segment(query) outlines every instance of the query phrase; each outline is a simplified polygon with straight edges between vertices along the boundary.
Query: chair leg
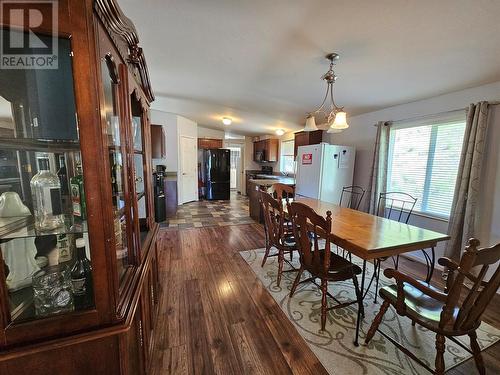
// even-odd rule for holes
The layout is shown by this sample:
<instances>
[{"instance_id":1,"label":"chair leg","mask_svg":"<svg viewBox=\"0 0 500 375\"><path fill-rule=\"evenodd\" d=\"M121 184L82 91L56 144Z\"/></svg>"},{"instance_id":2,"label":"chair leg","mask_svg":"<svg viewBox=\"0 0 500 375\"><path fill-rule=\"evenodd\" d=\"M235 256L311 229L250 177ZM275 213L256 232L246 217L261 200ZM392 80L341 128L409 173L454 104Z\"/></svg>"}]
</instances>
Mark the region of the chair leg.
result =
<instances>
[{"instance_id":1,"label":"chair leg","mask_svg":"<svg viewBox=\"0 0 500 375\"><path fill-rule=\"evenodd\" d=\"M390 305L389 301L384 300L380 310L374 319L365 339L365 343L368 344L369 342L373 337L379 326L382 321L383 317L385 314Z\"/></svg>"},{"instance_id":2,"label":"chair leg","mask_svg":"<svg viewBox=\"0 0 500 375\"><path fill-rule=\"evenodd\" d=\"M363 297L359 287L359 284L356 275L353 275L353 282L355 289L358 304L358 308L361 312L361 316L364 317L364 312Z\"/></svg>"},{"instance_id":3,"label":"chair leg","mask_svg":"<svg viewBox=\"0 0 500 375\"><path fill-rule=\"evenodd\" d=\"M278 255L278 268L277 283L278 288L280 285L282 275L283 271L284 259L284 251L280 249Z\"/></svg>"},{"instance_id":4,"label":"chair leg","mask_svg":"<svg viewBox=\"0 0 500 375\"><path fill-rule=\"evenodd\" d=\"M266 247L265 252L261 266L262 267L264 267L265 264L269 255L271 246L268 245L267 240L266 243Z\"/></svg>"},{"instance_id":5,"label":"chair leg","mask_svg":"<svg viewBox=\"0 0 500 375\"><path fill-rule=\"evenodd\" d=\"M291 289L290 294L290 298L293 297L293 296L300 281L301 276L303 272L303 269L301 265L300 267L297 274Z\"/></svg>"},{"instance_id":6,"label":"chair leg","mask_svg":"<svg viewBox=\"0 0 500 375\"><path fill-rule=\"evenodd\" d=\"M484 375L486 373L484 363L481 354L481 350L477 341L477 335L475 331L469 334L470 341L470 345L473 352L475 363L480 375Z\"/></svg>"},{"instance_id":7,"label":"chair leg","mask_svg":"<svg viewBox=\"0 0 500 375\"><path fill-rule=\"evenodd\" d=\"M374 273L375 271L375 292L374 303L377 303L378 292L379 278L380 274L381 262L379 259L376 259L375 262Z\"/></svg>"},{"instance_id":8,"label":"chair leg","mask_svg":"<svg viewBox=\"0 0 500 375\"><path fill-rule=\"evenodd\" d=\"M425 252L425 250L422 250L423 253L427 255L427 257L429 257L429 261L427 273L426 282L429 283L432 279L435 267L435 249L433 246L431 249L431 253L430 258Z\"/></svg>"},{"instance_id":9,"label":"chair leg","mask_svg":"<svg viewBox=\"0 0 500 375\"><path fill-rule=\"evenodd\" d=\"M327 290L328 282L326 279L322 279L321 282L322 299L321 304L321 331L325 331L327 312Z\"/></svg>"},{"instance_id":10,"label":"chair leg","mask_svg":"<svg viewBox=\"0 0 500 375\"><path fill-rule=\"evenodd\" d=\"M445 336L437 333L436 338L436 345L435 345L437 353L436 352L435 367L435 374L438 375L443 375L445 370L444 356L445 346Z\"/></svg>"}]
</instances>

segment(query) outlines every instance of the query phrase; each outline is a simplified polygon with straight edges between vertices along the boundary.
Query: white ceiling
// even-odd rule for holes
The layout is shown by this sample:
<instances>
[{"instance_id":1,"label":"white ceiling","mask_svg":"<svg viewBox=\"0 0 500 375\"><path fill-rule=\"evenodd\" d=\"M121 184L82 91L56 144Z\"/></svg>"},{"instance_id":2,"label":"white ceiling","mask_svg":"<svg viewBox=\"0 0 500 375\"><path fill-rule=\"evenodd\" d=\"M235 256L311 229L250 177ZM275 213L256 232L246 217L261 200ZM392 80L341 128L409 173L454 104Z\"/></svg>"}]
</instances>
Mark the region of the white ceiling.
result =
<instances>
[{"instance_id":1,"label":"white ceiling","mask_svg":"<svg viewBox=\"0 0 500 375\"><path fill-rule=\"evenodd\" d=\"M305 113L315 108L321 102L325 85L320 78L329 66L323 55L333 51L339 53L341 58L335 70L339 78L335 84L336 100L351 115L370 111L500 80L500 49L497 44L500 33L500 1L496 0L261 0L119 0L122 9L137 27L141 44L145 51L156 99L152 108L181 114L205 126L223 129L220 118L227 114L235 120L230 129L245 134L271 133L277 128L296 130L303 126Z\"/></svg>"}]
</instances>

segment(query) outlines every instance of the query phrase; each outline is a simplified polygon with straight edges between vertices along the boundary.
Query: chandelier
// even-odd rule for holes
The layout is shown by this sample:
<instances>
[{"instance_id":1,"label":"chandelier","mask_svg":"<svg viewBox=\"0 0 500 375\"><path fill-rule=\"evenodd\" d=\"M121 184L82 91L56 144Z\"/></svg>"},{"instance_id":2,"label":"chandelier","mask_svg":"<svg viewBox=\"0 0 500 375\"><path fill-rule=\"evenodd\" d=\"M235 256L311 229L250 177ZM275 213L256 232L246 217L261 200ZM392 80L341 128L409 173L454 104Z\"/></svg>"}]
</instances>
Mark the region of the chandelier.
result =
<instances>
[{"instance_id":1,"label":"chandelier","mask_svg":"<svg viewBox=\"0 0 500 375\"><path fill-rule=\"evenodd\" d=\"M329 53L326 57L330 62L329 70L321 78L327 82L326 92L322 103L316 110L307 114L306 122L304 130L307 132L319 130L324 130L328 129L328 133L337 133L349 127L346 120L346 112L344 111L344 107L337 106L334 100L333 89L333 85L337 78L333 70L335 63L339 58L338 53ZM323 117L324 122L317 126L315 116L319 115ZM329 96L331 102L329 106L325 106L325 105Z\"/></svg>"}]
</instances>

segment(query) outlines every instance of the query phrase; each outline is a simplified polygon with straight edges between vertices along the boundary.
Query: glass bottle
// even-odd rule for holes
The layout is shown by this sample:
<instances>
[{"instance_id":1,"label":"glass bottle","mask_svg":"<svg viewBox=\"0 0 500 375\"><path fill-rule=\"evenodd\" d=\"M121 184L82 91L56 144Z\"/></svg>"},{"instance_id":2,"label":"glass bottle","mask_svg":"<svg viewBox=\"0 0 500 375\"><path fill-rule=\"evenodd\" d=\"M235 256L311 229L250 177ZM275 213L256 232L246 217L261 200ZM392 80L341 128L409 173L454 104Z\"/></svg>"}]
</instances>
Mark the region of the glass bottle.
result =
<instances>
[{"instance_id":1,"label":"glass bottle","mask_svg":"<svg viewBox=\"0 0 500 375\"><path fill-rule=\"evenodd\" d=\"M59 169L57 172L57 174L59 178L61 186L61 191L63 195L67 195L69 193L68 189L67 172L66 166L65 163L65 158L62 154L59 158Z\"/></svg>"},{"instance_id":2,"label":"glass bottle","mask_svg":"<svg viewBox=\"0 0 500 375\"><path fill-rule=\"evenodd\" d=\"M33 201L35 220L35 227L39 230L44 231L48 231L56 229L64 225L64 217L62 209L61 192L61 187L59 177L50 171L50 166L48 157L42 157L38 159L38 173L32 178L30 183L33 197Z\"/></svg>"},{"instance_id":3,"label":"glass bottle","mask_svg":"<svg viewBox=\"0 0 500 375\"><path fill-rule=\"evenodd\" d=\"M86 205L84 187L83 179L82 168L79 162L76 167L76 175L71 178L70 182L71 188L71 192L73 211L73 215L76 219L81 220L86 220Z\"/></svg>"},{"instance_id":4,"label":"glass bottle","mask_svg":"<svg viewBox=\"0 0 500 375\"><path fill-rule=\"evenodd\" d=\"M87 309L93 307L93 291L92 268L91 263L86 255L85 246L85 240L79 237L76 241L76 249L77 259L71 270L71 276L74 304L76 310Z\"/></svg>"}]
</instances>

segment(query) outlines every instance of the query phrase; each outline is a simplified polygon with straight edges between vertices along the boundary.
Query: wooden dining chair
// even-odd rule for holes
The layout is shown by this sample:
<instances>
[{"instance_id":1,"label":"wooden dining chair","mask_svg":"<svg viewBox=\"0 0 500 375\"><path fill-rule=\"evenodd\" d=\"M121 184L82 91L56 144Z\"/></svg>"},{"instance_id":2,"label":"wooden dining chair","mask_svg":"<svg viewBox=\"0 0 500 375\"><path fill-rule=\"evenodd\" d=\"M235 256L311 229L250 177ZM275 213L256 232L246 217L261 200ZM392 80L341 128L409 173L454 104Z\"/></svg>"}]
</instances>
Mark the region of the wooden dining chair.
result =
<instances>
[{"instance_id":1,"label":"wooden dining chair","mask_svg":"<svg viewBox=\"0 0 500 375\"><path fill-rule=\"evenodd\" d=\"M288 185L281 183L277 183L272 185L272 189L274 194L275 199L284 199L288 198L290 199L294 197L295 193L295 187L290 185Z\"/></svg>"},{"instance_id":2,"label":"wooden dining chair","mask_svg":"<svg viewBox=\"0 0 500 375\"><path fill-rule=\"evenodd\" d=\"M343 187L339 203L339 206L353 209L358 210L364 197L365 191L362 187L355 185L347 186Z\"/></svg>"},{"instance_id":3,"label":"wooden dining chair","mask_svg":"<svg viewBox=\"0 0 500 375\"><path fill-rule=\"evenodd\" d=\"M285 255L290 255L290 261L293 260L293 252L297 250L295 239L291 230L285 223L283 204L281 199L277 200L272 197L272 195L264 191L260 191L260 201L264 218L264 223L266 234L266 247L264 257L261 266L263 267L269 257L278 256L278 268L277 285L279 286L281 281L282 273L287 271L282 271L286 260L292 268L290 271L296 271L292 264L285 259ZM272 247L276 248L278 252L274 254L269 254Z\"/></svg>"},{"instance_id":4,"label":"wooden dining chair","mask_svg":"<svg viewBox=\"0 0 500 375\"><path fill-rule=\"evenodd\" d=\"M470 239L459 264L448 258L440 258L438 263L449 270L445 291L441 291L409 276L392 269L387 269L383 272L386 277L396 279L396 284L381 288L379 292L384 301L367 334L365 342L369 343L380 324L386 311L391 304L399 315L409 317L414 325L416 323L436 333L436 346L435 371L420 360L410 351L390 337L379 331L400 349L427 369L436 374L443 374L445 368L443 355L445 350L445 337L449 338L474 355L475 362L480 374L485 374L485 369L477 339L476 330L481 323L481 316L497 291L500 284L500 268L499 264L488 281L484 281L488 268L500 260L500 243L488 248L478 249L479 239ZM469 335L471 350L455 339L455 336ZM465 282L470 282L473 286L467 286Z\"/></svg>"},{"instance_id":5,"label":"wooden dining chair","mask_svg":"<svg viewBox=\"0 0 500 375\"><path fill-rule=\"evenodd\" d=\"M331 227L332 223L331 212L327 212L326 218L319 215L311 208L301 203L293 202L287 206L300 256L300 267L290 292L292 298L299 283L312 282L319 287L322 293L321 308L321 330L325 330L327 311L348 306L357 302L359 310L363 311L362 298L357 279L357 275L361 274L361 268L331 251ZM338 299L328 292L328 282L344 281L349 279L353 282L356 295L356 300L341 303ZM331 297L337 304L331 308L327 306L327 296ZM305 270L309 273L310 277L300 282L301 275ZM319 244L319 239L324 239L324 249ZM320 286L315 282L316 277L321 280Z\"/></svg>"}]
</instances>

